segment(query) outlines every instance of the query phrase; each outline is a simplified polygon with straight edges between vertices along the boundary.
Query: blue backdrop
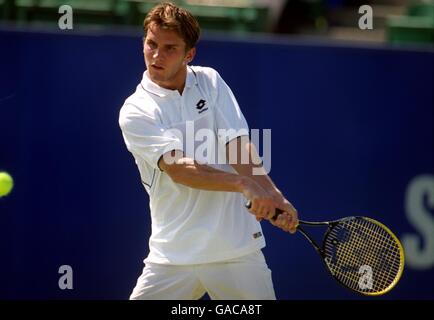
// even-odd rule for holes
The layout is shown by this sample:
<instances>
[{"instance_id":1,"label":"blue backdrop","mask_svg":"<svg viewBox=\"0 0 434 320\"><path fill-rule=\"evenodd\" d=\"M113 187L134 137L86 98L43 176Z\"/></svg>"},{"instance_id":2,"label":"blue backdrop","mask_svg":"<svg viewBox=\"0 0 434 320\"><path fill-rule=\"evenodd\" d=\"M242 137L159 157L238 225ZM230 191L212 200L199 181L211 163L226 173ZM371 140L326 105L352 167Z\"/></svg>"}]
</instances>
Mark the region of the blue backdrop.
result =
<instances>
[{"instance_id":1,"label":"blue backdrop","mask_svg":"<svg viewBox=\"0 0 434 320\"><path fill-rule=\"evenodd\" d=\"M0 32L0 169L10 172L15 179L15 187L10 196L0 199L0 299L126 299L142 269L142 259L147 255L150 226L147 198L132 157L125 148L118 124L118 112L126 97L133 92L144 71L140 34L79 33L75 32L51 33L4 30ZM327 220L350 215L367 215L388 225L403 241L407 256L407 264L401 282L385 299L434 299L434 213L433 96L434 54L432 50L402 49L383 46L359 47L255 38L249 40L207 37L201 41L194 64L216 68L234 91L251 128L272 128L272 178L306 220ZM263 223L268 245L264 251L273 272L276 292L280 299L367 299L349 292L337 284L328 276L316 254L300 235L290 236ZM58 285L59 269L64 264L73 268L73 290L61 290Z\"/></svg>"}]
</instances>

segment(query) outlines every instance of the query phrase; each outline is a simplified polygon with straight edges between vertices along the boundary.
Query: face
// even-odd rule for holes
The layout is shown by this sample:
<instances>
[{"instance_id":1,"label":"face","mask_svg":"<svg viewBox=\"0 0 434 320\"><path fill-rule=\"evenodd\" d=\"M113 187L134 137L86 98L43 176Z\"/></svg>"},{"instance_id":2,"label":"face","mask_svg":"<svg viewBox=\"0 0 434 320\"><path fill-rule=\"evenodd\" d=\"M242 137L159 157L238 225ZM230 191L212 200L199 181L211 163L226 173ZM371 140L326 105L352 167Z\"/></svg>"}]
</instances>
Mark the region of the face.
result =
<instances>
[{"instance_id":1,"label":"face","mask_svg":"<svg viewBox=\"0 0 434 320\"><path fill-rule=\"evenodd\" d=\"M165 30L152 23L147 32L147 35L144 41L144 55L148 73L152 81L164 88L175 90L176 89L182 91L185 84L186 74L186 65L193 59L195 52L194 47L186 52L186 45L183 39L174 30Z\"/></svg>"}]
</instances>

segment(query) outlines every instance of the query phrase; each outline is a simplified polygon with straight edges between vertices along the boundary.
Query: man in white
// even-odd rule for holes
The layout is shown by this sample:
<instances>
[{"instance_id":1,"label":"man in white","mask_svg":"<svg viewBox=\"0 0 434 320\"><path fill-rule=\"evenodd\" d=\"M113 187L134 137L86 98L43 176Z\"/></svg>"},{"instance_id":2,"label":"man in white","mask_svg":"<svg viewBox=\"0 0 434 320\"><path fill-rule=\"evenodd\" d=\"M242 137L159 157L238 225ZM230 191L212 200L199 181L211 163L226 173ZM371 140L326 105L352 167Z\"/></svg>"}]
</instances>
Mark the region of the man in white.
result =
<instances>
[{"instance_id":1,"label":"man in white","mask_svg":"<svg viewBox=\"0 0 434 320\"><path fill-rule=\"evenodd\" d=\"M210 68L187 66L195 54L200 31L197 21L189 12L172 4L165 3L157 6L149 12L144 22L144 54L147 70L136 90L125 102L120 112L119 122L127 148L134 156L144 186L149 195L152 224L152 234L149 242L150 252L145 261L145 267L129 299L199 299L207 292L212 299L275 299L271 275L261 250L266 245L259 221L264 218L286 231L294 233L298 220L296 210L282 195L265 172L261 175L253 175L253 169L259 167L253 159L258 159L257 151L248 139L248 126L231 90L216 71ZM230 150L238 151L232 164L222 163L221 159L226 160ZM248 152L250 156L246 164L241 161L241 152ZM283 211L275 220L271 220L277 207ZM251 207L248 211L244 205L248 199L251 203Z\"/></svg>"}]
</instances>

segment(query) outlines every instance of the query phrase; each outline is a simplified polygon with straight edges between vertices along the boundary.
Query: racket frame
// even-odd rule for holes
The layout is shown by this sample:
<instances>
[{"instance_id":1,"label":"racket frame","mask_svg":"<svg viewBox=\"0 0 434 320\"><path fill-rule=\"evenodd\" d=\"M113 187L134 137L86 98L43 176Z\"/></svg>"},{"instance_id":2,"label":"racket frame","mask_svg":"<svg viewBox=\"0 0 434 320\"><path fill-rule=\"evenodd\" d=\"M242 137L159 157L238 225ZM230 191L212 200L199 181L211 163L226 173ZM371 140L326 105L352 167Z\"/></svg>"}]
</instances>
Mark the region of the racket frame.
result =
<instances>
[{"instance_id":1,"label":"racket frame","mask_svg":"<svg viewBox=\"0 0 434 320\"><path fill-rule=\"evenodd\" d=\"M401 243L394 233L386 226L380 222L371 218L360 216L351 216L331 221L319 222L314 222L299 220L299 224L296 229L310 242L320 256L327 269L337 282L347 289L362 295L369 296L379 296L384 294L391 290L399 281L402 275L404 268L404 263L405 259L404 254L404 250ZM325 240L334 227L340 223L349 221L359 219L368 221L381 227L394 239L399 248L400 256L399 270L392 283L386 288L380 291L372 292L357 290L351 288L346 285L339 279L335 275L331 267L325 253ZM313 226L313 227L320 226L328 226L323 236L322 245L321 247L300 225ZM276 214L273 218L274 221L282 211L277 208Z\"/></svg>"},{"instance_id":2,"label":"racket frame","mask_svg":"<svg viewBox=\"0 0 434 320\"><path fill-rule=\"evenodd\" d=\"M386 226L377 220L362 216L350 216L335 220L319 222L299 220L299 224L297 225L297 229L311 244L320 256L328 271L336 281L344 287L353 292L357 292L359 294L367 296L377 296L385 294L393 288L397 284L401 277L403 272L405 263L404 250L401 243L394 233ZM398 246L400 257L399 269L397 274L391 284L386 288L380 291L372 292L356 290L345 285L341 280L336 277L334 272L330 266L325 253L325 241L330 233L333 229L333 227L343 222L354 220L355 219L362 219L377 225L388 233L394 240ZM327 226L327 229L324 234L321 246L307 233L301 225L314 227L323 226ZM283 211L277 208L275 215L271 218L274 222ZM248 201L245 206L249 209L252 203Z\"/></svg>"}]
</instances>

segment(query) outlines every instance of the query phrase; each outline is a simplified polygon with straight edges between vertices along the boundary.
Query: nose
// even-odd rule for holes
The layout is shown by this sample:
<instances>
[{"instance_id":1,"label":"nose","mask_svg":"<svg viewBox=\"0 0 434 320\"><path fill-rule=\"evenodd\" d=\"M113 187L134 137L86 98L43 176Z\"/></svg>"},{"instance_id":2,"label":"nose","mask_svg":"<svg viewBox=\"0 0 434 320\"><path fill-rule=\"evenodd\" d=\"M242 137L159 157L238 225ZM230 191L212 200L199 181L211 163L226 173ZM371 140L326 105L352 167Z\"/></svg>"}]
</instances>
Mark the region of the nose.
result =
<instances>
[{"instance_id":1,"label":"nose","mask_svg":"<svg viewBox=\"0 0 434 320\"><path fill-rule=\"evenodd\" d=\"M155 49L152 56L154 59L158 57L159 53L159 49Z\"/></svg>"}]
</instances>

